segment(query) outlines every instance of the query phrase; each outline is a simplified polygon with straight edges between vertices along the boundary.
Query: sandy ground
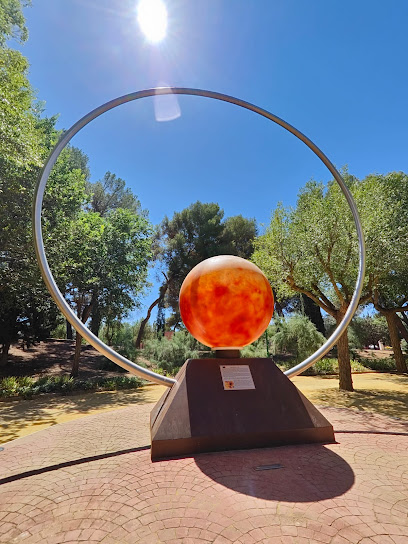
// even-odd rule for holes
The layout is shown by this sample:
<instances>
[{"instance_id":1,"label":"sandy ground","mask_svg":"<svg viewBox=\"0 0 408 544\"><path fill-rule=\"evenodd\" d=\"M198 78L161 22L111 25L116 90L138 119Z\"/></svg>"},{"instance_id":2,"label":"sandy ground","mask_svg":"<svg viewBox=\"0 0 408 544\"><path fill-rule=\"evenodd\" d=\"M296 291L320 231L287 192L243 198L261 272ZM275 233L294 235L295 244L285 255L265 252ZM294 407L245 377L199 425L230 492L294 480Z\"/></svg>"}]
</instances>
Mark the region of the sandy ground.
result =
<instances>
[{"instance_id":1,"label":"sandy ground","mask_svg":"<svg viewBox=\"0 0 408 544\"><path fill-rule=\"evenodd\" d=\"M156 403L165 390L165 386L149 385L137 390L110 392L87 392L64 397L49 395L42 395L29 400L6 400L0 402L0 444L32 433L54 425L89 415L118 409L136 404ZM408 421L408 377L394 374L365 373L353 375L355 389L354 393L338 392L338 378L334 376L315 377L305 376L294 377L293 382L314 404L321 406L346 407L358 410L378 413Z\"/></svg>"}]
</instances>

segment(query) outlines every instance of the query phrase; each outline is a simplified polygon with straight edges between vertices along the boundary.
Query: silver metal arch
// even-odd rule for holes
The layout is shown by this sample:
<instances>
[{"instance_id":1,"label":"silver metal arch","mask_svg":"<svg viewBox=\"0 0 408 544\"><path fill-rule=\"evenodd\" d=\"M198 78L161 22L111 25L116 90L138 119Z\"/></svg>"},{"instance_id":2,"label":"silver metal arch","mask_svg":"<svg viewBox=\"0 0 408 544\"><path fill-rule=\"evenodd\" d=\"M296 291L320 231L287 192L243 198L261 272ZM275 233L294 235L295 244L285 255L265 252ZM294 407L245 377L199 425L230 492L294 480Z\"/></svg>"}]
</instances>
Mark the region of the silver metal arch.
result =
<instances>
[{"instance_id":1,"label":"silver metal arch","mask_svg":"<svg viewBox=\"0 0 408 544\"><path fill-rule=\"evenodd\" d=\"M142 378L171 387L177 380L160 375L138 365L117 353L99 339L78 319L65 300L58 288L49 267L45 253L42 234L41 219L42 205L46 184L52 168L62 150L77 133L90 122L104 113L122 104L146 97L173 94L198 96L228 102L254 112L276 123L294 135L309 147L323 162L339 185L347 201L352 213L358 236L359 258L359 268L353 296L349 307L342 321L330 337L317 351L302 362L284 373L289 377L296 376L311 366L325 355L336 343L350 322L357 308L363 286L365 267L365 248L364 237L361 223L355 203L341 176L329 159L310 139L288 123L266 110L247 102L234 97L212 91L188 88L159 87L135 92L128 94L105 103L87 114L62 135L59 141L51 153L43 168L36 186L33 205L33 224L34 242L37 258L42 275L47 287L60 310L73 327L94 347L113 362Z\"/></svg>"}]
</instances>

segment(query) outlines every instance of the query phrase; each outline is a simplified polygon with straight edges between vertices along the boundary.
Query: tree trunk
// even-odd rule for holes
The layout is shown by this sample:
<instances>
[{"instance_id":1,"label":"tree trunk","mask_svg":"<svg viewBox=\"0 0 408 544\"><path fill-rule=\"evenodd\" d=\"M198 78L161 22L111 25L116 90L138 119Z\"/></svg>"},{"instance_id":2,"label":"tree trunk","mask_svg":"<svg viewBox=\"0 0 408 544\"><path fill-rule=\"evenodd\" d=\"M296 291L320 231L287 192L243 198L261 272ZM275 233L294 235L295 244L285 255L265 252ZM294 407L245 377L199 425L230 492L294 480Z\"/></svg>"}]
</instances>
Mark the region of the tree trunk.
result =
<instances>
[{"instance_id":1,"label":"tree trunk","mask_svg":"<svg viewBox=\"0 0 408 544\"><path fill-rule=\"evenodd\" d=\"M9 349L11 344L8 342L4 343L3 342L1 353L0 362L0 366L6 366L8 362L8 357Z\"/></svg>"},{"instance_id":2,"label":"tree trunk","mask_svg":"<svg viewBox=\"0 0 408 544\"><path fill-rule=\"evenodd\" d=\"M283 309L281 304L277 299L276 293L275 290L272 289L274 301L274 310L278 315L278 316L282 317L284 316Z\"/></svg>"},{"instance_id":3,"label":"tree trunk","mask_svg":"<svg viewBox=\"0 0 408 544\"><path fill-rule=\"evenodd\" d=\"M397 320L398 316L391 310L380 310L387 320L387 324L389 331L391 343L393 350L397 371L398 373L407 372L407 367L404 356L401 349L400 340L398 332Z\"/></svg>"},{"instance_id":4,"label":"tree trunk","mask_svg":"<svg viewBox=\"0 0 408 544\"><path fill-rule=\"evenodd\" d=\"M326 334L323 318L322 317L320 308L312 299L301 293L300 296L302 298L304 311L305 314L315 326L318 331L325 336Z\"/></svg>"},{"instance_id":5,"label":"tree trunk","mask_svg":"<svg viewBox=\"0 0 408 544\"><path fill-rule=\"evenodd\" d=\"M82 336L76 331L76 338L74 358L73 360L72 367L70 375L72 377L77 377L79 373L79 363L81 352L81 346ZM81 319L84 324L88 319L92 309L92 303L87 306L86 305L84 309L81 317L81 305L78 305L78 313Z\"/></svg>"},{"instance_id":6,"label":"tree trunk","mask_svg":"<svg viewBox=\"0 0 408 544\"><path fill-rule=\"evenodd\" d=\"M67 340L73 340L73 331L71 323L67 320L66 321L66 336Z\"/></svg>"},{"instance_id":7,"label":"tree trunk","mask_svg":"<svg viewBox=\"0 0 408 544\"><path fill-rule=\"evenodd\" d=\"M353 391L353 385L351 371L350 356L348 340L348 333L347 328L338 341L337 346L339 369L339 390ZM336 318L337 327L345 314L339 314Z\"/></svg>"},{"instance_id":8,"label":"tree trunk","mask_svg":"<svg viewBox=\"0 0 408 544\"><path fill-rule=\"evenodd\" d=\"M140 349L141 342L143 337L145 327L150 318L153 308L157 305L162 301L166 293L168 286L168 280L165 284L160 287L159 293L159 297L152 303L148 309L147 315L141 322L135 344L136 349Z\"/></svg>"},{"instance_id":9,"label":"tree trunk","mask_svg":"<svg viewBox=\"0 0 408 544\"><path fill-rule=\"evenodd\" d=\"M81 350L81 345L82 337L77 331L76 335L75 352L71 371L70 376L73 377L78 377L79 371L79 365Z\"/></svg>"},{"instance_id":10,"label":"tree trunk","mask_svg":"<svg viewBox=\"0 0 408 544\"><path fill-rule=\"evenodd\" d=\"M404 322L407 327L408 327L408 318L405 311L404 312L400 312L402 321Z\"/></svg>"},{"instance_id":11,"label":"tree trunk","mask_svg":"<svg viewBox=\"0 0 408 544\"><path fill-rule=\"evenodd\" d=\"M102 318L100 310L99 301L96 295L95 299L92 312L90 327L91 332L96 336L99 336L99 333L101 325Z\"/></svg>"},{"instance_id":12,"label":"tree trunk","mask_svg":"<svg viewBox=\"0 0 408 544\"><path fill-rule=\"evenodd\" d=\"M394 314L396 315L396 324L402 337L408 342L408 331L404 325L402 321L402 320L398 314Z\"/></svg>"}]
</instances>

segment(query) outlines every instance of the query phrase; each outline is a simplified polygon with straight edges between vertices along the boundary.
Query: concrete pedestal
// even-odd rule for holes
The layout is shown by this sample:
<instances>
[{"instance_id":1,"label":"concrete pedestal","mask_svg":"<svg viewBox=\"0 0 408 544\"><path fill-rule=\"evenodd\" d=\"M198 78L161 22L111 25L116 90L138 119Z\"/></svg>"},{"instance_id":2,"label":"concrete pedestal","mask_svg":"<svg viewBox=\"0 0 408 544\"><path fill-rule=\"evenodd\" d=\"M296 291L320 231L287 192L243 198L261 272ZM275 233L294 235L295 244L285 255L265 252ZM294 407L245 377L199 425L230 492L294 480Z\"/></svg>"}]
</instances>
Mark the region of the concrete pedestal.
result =
<instances>
[{"instance_id":1,"label":"concrete pedestal","mask_svg":"<svg viewBox=\"0 0 408 544\"><path fill-rule=\"evenodd\" d=\"M333 427L313 405L278 368L270 359L237 359L222 359L188 360L179 371L176 384L164 394L151 412L151 455L153 460L192 455L196 453L237 449L243 449L305 443L331 443L335 441Z\"/></svg>"}]
</instances>

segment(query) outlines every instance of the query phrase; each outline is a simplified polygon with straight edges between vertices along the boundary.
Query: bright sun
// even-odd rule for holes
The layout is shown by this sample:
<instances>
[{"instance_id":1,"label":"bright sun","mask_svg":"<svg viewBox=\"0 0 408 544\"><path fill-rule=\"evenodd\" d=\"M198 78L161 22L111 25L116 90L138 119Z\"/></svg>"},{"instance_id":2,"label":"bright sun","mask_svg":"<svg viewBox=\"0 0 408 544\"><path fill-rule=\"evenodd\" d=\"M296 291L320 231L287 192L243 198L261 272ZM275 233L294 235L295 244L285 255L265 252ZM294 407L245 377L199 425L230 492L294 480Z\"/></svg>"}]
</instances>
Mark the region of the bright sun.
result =
<instances>
[{"instance_id":1,"label":"bright sun","mask_svg":"<svg viewBox=\"0 0 408 544\"><path fill-rule=\"evenodd\" d=\"M140 0L137 9L137 18L141 29L148 41L155 43L159 42L166 36L167 26L167 10L163 0Z\"/></svg>"}]
</instances>

